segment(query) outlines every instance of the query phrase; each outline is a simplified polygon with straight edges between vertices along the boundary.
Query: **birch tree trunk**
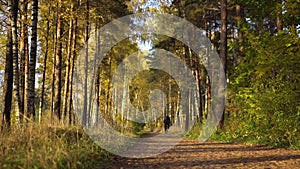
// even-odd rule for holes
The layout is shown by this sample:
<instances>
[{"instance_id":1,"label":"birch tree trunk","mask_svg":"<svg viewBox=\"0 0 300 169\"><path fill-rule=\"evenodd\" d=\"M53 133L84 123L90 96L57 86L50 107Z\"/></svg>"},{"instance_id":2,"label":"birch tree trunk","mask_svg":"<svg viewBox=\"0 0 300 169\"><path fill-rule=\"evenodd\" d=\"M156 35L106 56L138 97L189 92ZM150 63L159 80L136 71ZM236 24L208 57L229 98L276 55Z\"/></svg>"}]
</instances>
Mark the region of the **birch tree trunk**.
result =
<instances>
[{"instance_id":1,"label":"birch tree trunk","mask_svg":"<svg viewBox=\"0 0 300 169\"><path fill-rule=\"evenodd\" d=\"M94 55L94 62L92 71L93 71L91 78L90 86L89 101L88 105L89 121L89 125L91 125L93 121L93 117L95 117L95 114L93 114L93 108L94 104L93 104L95 100L96 96L93 94L95 93L94 88L96 84L96 79L95 81L97 70L97 63L98 61L97 56L99 52L98 49L98 31L98 23L96 23L95 28L96 29L95 36L96 41L97 39L96 46L96 51Z\"/></svg>"},{"instance_id":2,"label":"birch tree trunk","mask_svg":"<svg viewBox=\"0 0 300 169\"><path fill-rule=\"evenodd\" d=\"M31 37L30 56L28 68L28 80L27 78L28 87L26 93L26 104L25 111L28 117L35 117L35 71L36 67L37 47L37 32L38 12L38 0L33 0L32 9L32 18L31 33Z\"/></svg>"},{"instance_id":3,"label":"birch tree trunk","mask_svg":"<svg viewBox=\"0 0 300 169\"><path fill-rule=\"evenodd\" d=\"M55 33L52 34L53 46L53 52L54 50L53 58L53 62L51 63L53 63L52 67L53 65L52 72L52 76L51 91L52 91L51 94L51 119L53 122L54 112L54 105L55 89L55 78L56 64L56 60L57 44L57 22L55 25ZM58 17L58 12L60 11L56 11L56 15L54 18L56 21ZM58 7L58 2L57 5Z\"/></svg>"},{"instance_id":4,"label":"birch tree trunk","mask_svg":"<svg viewBox=\"0 0 300 169\"><path fill-rule=\"evenodd\" d=\"M9 127L10 126L12 101L13 87L13 64L12 45L12 31L11 27L10 22L9 22L6 29L7 33L6 52L6 60L4 78L4 82L3 93L4 97L2 105L3 109L3 111L2 116L3 114L2 122L2 126L1 128L8 126ZM8 6L8 10L10 10L11 6Z\"/></svg>"},{"instance_id":5,"label":"birch tree trunk","mask_svg":"<svg viewBox=\"0 0 300 169\"><path fill-rule=\"evenodd\" d=\"M17 25L18 15L18 5L19 1L17 0L10 0L11 2L12 7L11 8L11 15L9 16L13 17L10 19L12 32L12 47L13 63L14 71L13 69L14 78L13 82L14 86L14 91L15 105L12 107L14 107L17 119L17 121L19 120L20 112L21 100L20 96L19 79L19 67L18 48L18 29Z\"/></svg>"},{"instance_id":6,"label":"birch tree trunk","mask_svg":"<svg viewBox=\"0 0 300 169\"><path fill-rule=\"evenodd\" d=\"M25 66L26 64L28 65L29 59L28 31L27 18L28 4L28 0L23 0L22 5L21 27L21 31L20 50L20 78L19 76L20 82L20 100L21 98L20 107L20 120L22 121L24 117L24 113L25 95L26 92L25 87L25 80L28 73L25 71L25 67L27 71L29 66Z\"/></svg>"}]
</instances>

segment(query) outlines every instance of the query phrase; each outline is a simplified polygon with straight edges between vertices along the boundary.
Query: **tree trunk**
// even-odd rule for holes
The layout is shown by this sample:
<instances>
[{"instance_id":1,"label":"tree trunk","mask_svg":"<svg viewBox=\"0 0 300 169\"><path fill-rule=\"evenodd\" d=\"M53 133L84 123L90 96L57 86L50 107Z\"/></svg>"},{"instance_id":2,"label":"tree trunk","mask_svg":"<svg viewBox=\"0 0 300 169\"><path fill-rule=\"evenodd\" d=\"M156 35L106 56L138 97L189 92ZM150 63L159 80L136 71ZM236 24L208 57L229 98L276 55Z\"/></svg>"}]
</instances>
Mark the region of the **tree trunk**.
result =
<instances>
[{"instance_id":1,"label":"tree trunk","mask_svg":"<svg viewBox=\"0 0 300 169\"><path fill-rule=\"evenodd\" d=\"M227 76L227 57L227 0L221 0L221 39L220 50L220 54L221 62L224 68L225 76L225 80ZM224 123L224 113L225 109L224 111L223 109L222 116L220 123L220 127L222 130ZM222 81L221 83L223 83Z\"/></svg>"},{"instance_id":2,"label":"tree trunk","mask_svg":"<svg viewBox=\"0 0 300 169\"><path fill-rule=\"evenodd\" d=\"M126 68L127 70L126 65L124 65L123 81L124 86L123 84L122 96L121 101L121 106L120 108L122 120L123 120L125 109L127 103L126 100L127 102L126 98L127 100L127 95L129 96L128 92L127 94L128 91L126 85L127 81L126 72L127 74L126 70Z\"/></svg>"},{"instance_id":3,"label":"tree trunk","mask_svg":"<svg viewBox=\"0 0 300 169\"><path fill-rule=\"evenodd\" d=\"M56 45L55 64L55 70L54 91L54 99L53 97L54 105L54 114L57 118L59 122L61 119L61 71L62 53L62 43L63 31L62 12L62 0L58 0L58 9L57 28L57 36Z\"/></svg>"},{"instance_id":4,"label":"tree trunk","mask_svg":"<svg viewBox=\"0 0 300 169\"><path fill-rule=\"evenodd\" d=\"M10 22L9 22L6 29L7 31L6 53L6 62L5 66L4 83L3 94L4 92L4 98L2 108L3 106L3 111L2 128L8 126L9 128L10 124L11 114L13 87L13 64L12 45L12 31L11 27ZM8 10L10 10L11 6L8 6Z\"/></svg>"},{"instance_id":5,"label":"tree trunk","mask_svg":"<svg viewBox=\"0 0 300 169\"><path fill-rule=\"evenodd\" d=\"M196 75L195 73L196 79L197 91L196 96L197 96L195 100L195 106L196 104L198 111L197 109L198 113L198 122L201 123L202 123L203 113L203 106L202 108L203 102L202 98L201 85L201 77L199 67L199 63L196 63L196 69L195 71ZM198 104L196 99L200 100L199 101L199 106Z\"/></svg>"},{"instance_id":6,"label":"tree trunk","mask_svg":"<svg viewBox=\"0 0 300 169\"><path fill-rule=\"evenodd\" d=\"M25 87L25 76L27 76L26 74L25 68L26 62L28 66L29 54L28 35L27 16L28 0L23 0L22 7L21 26L21 32L20 51L20 78L19 76L20 82L20 100L21 98L20 107L20 121L21 119L21 122L24 117L24 113L25 95L26 92ZM26 70L28 70L28 68L27 66Z\"/></svg>"},{"instance_id":7,"label":"tree trunk","mask_svg":"<svg viewBox=\"0 0 300 169\"><path fill-rule=\"evenodd\" d=\"M72 115L73 114L72 109L72 104L73 98L72 100L73 89L72 85L73 83L73 79L74 67L76 56L77 36L77 17L75 20L73 32L73 36L72 51L71 59L70 72L69 81L70 85L68 86L69 88L69 93L67 103L68 103L67 107L67 111L69 114L69 125L73 124L72 123L73 118L74 119Z\"/></svg>"},{"instance_id":8,"label":"tree trunk","mask_svg":"<svg viewBox=\"0 0 300 169\"><path fill-rule=\"evenodd\" d=\"M243 41L242 37L241 26L241 20L242 14L241 9L242 11L241 5L237 4L239 5L236 5L236 17L237 15L236 19L237 23L238 39L238 42L242 42Z\"/></svg>"},{"instance_id":9,"label":"tree trunk","mask_svg":"<svg viewBox=\"0 0 300 169\"><path fill-rule=\"evenodd\" d=\"M179 89L177 93L176 108L176 116L175 114L176 117L177 127L180 127L181 126L180 113L180 104L181 106L180 99L180 91Z\"/></svg>"},{"instance_id":10,"label":"tree trunk","mask_svg":"<svg viewBox=\"0 0 300 169\"><path fill-rule=\"evenodd\" d=\"M206 83L205 92L205 100L204 98L205 102L205 118L207 118L209 111L210 113L211 107L211 97L212 99L211 94L211 85L209 79L211 78L212 80L212 77L206 76L205 85Z\"/></svg>"},{"instance_id":11,"label":"tree trunk","mask_svg":"<svg viewBox=\"0 0 300 169\"><path fill-rule=\"evenodd\" d=\"M277 12L276 22L277 30L278 32L282 32L283 31L282 16L282 1L280 0L281 1L277 2L277 6L281 7L280 8Z\"/></svg>"},{"instance_id":12,"label":"tree trunk","mask_svg":"<svg viewBox=\"0 0 300 169\"><path fill-rule=\"evenodd\" d=\"M85 62L84 66L85 70L84 84L84 106L82 118L82 124L84 127L87 126L87 121L89 121L88 116L89 115L87 111L88 109L87 104L89 103L87 102L88 96L87 90L88 86L88 48L89 30L89 1L87 1L86 6L86 20L85 37Z\"/></svg>"},{"instance_id":13,"label":"tree trunk","mask_svg":"<svg viewBox=\"0 0 300 169\"><path fill-rule=\"evenodd\" d=\"M233 66L236 66L239 62L239 61L243 56L243 49L242 45L243 41L243 34L241 30L242 26L242 18L244 14L243 9L241 5L237 4L236 7L236 19L237 25L236 23L237 29L237 40L240 46L237 50L235 54L236 56L234 58L233 62Z\"/></svg>"},{"instance_id":14,"label":"tree trunk","mask_svg":"<svg viewBox=\"0 0 300 169\"><path fill-rule=\"evenodd\" d=\"M189 104L187 105L188 104L184 104L183 106L183 110L182 110L186 117L185 118L185 131L188 131L189 129L189 125L190 117L189 119L190 113ZM189 100L190 96L190 89L188 89L188 93L187 98L183 98L186 99L188 102L189 103L190 99Z\"/></svg>"},{"instance_id":15,"label":"tree trunk","mask_svg":"<svg viewBox=\"0 0 300 169\"><path fill-rule=\"evenodd\" d=\"M93 103L95 98L96 98L94 94L95 92L94 93L94 88L96 84L95 77L96 79L97 67L97 56L99 52L98 49L98 23L96 23L95 30L96 28L95 36L95 40L97 40L96 45L96 51L94 55L94 63L92 71L93 71L91 79L91 83L89 96L89 101L88 105L89 105L88 109L89 117L90 117L89 122L90 126L92 123L92 119L91 117L95 116L94 115L92 111L93 109Z\"/></svg>"},{"instance_id":16,"label":"tree trunk","mask_svg":"<svg viewBox=\"0 0 300 169\"><path fill-rule=\"evenodd\" d=\"M71 61L72 49L71 49L73 45L72 46L73 40L72 42L73 34L73 19L70 19L69 24L68 42L67 49L66 69L65 78L64 94L63 107L63 115L65 120L66 118L68 113L67 110L68 101L68 97L72 97L69 94L69 88L70 82L69 75L70 77ZM73 6L72 5L71 10L73 10Z\"/></svg>"},{"instance_id":17,"label":"tree trunk","mask_svg":"<svg viewBox=\"0 0 300 169\"><path fill-rule=\"evenodd\" d=\"M44 109L44 103L45 87L46 74L47 66L48 53L49 45L48 41L49 39L49 28L50 30L49 20L47 20L47 26L46 30L47 28L46 37L46 43L45 47L46 49L45 53L43 67L44 65L42 80L42 88L41 95L40 106L38 118L38 121L41 122L42 114L42 113ZM49 8L48 13L50 16L50 10Z\"/></svg>"},{"instance_id":18,"label":"tree trunk","mask_svg":"<svg viewBox=\"0 0 300 169\"><path fill-rule=\"evenodd\" d=\"M100 104L101 89L100 91L101 87L100 76L101 72L99 64L97 68L96 81L96 85L95 83L96 87L95 89L97 102L96 113L96 119L95 123L97 126L99 121L98 120L100 109L100 105L101 103ZM99 42L101 41L97 42L97 43L101 43Z\"/></svg>"},{"instance_id":19,"label":"tree trunk","mask_svg":"<svg viewBox=\"0 0 300 169\"><path fill-rule=\"evenodd\" d=\"M19 67L18 48L18 29L17 25L18 17L18 0L11 0L12 6L11 11L11 15L9 15L13 18L10 20L11 24L12 34L12 53L13 57L14 77L14 83L13 81L14 87L14 91L15 105L12 107L14 107L17 119L17 121L19 120L20 112L21 100L20 96L19 79Z\"/></svg>"},{"instance_id":20,"label":"tree trunk","mask_svg":"<svg viewBox=\"0 0 300 169\"><path fill-rule=\"evenodd\" d=\"M54 112L54 103L55 87L55 79L56 63L56 59L57 43L56 45L57 41L57 24L56 22L55 29L55 34L54 32L52 36L53 42L53 52L54 50L53 59L52 72L52 76L51 91L52 91L51 94L51 119L53 122L54 114L53 116ZM58 15L58 10L56 16L55 20L56 19L57 21ZM58 3L57 4L58 6Z\"/></svg>"},{"instance_id":21,"label":"tree trunk","mask_svg":"<svg viewBox=\"0 0 300 169\"><path fill-rule=\"evenodd\" d=\"M31 37L30 56L28 68L28 81L27 79L28 87L26 93L26 105L25 110L27 117L35 117L35 70L36 66L37 48L37 32L38 12L38 0L33 0L32 9L32 18L31 33Z\"/></svg>"}]
</instances>

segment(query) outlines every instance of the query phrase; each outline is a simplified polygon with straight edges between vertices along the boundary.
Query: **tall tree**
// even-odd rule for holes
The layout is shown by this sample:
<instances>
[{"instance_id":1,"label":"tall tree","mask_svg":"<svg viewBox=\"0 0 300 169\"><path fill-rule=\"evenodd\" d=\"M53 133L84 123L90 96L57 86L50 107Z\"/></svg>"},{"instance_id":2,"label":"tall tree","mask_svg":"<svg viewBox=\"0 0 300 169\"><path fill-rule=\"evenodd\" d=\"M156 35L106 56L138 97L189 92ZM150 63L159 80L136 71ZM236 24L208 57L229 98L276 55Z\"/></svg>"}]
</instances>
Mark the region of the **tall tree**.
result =
<instances>
[{"instance_id":1,"label":"tall tree","mask_svg":"<svg viewBox=\"0 0 300 169\"><path fill-rule=\"evenodd\" d=\"M225 76L226 78L227 70L226 72L227 68L227 0L221 0L221 35L220 50L220 54L221 62L223 66L225 72ZM225 110L223 110L222 115L222 117L220 121L220 128L223 128L224 124L224 116ZM221 83L223 83L222 81Z\"/></svg>"},{"instance_id":2,"label":"tall tree","mask_svg":"<svg viewBox=\"0 0 300 169\"><path fill-rule=\"evenodd\" d=\"M85 47L84 45L85 53L85 62L84 66L85 70L84 79L84 106L82 118L82 125L84 126L88 125L89 118L88 106L88 92L87 94L88 86L88 52L89 48L88 44L89 34L89 0L87 0L86 5L86 13L85 20L86 18L85 33Z\"/></svg>"},{"instance_id":3,"label":"tall tree","mask_svg":"<svg viewBox=\"0 0 300 169\"><path fill-rule=\"evenodd\" d=\"M32 2L32 6L31 35L30 55L30 57L28 67L28 78L26 82L28 85L26 91L26 102L25 111L28 117L32 117L31 116L35 117L35 71L36 67L37 49L37 32L38 12L38 0L33 0Z\"/></svg>"},{"instance_id":4,"label":"tall tree","mask_svg":"<svg viewBox=\"0 0 300 169\"><path fill-rule=\"evenodd\" d=\"M62 86L61 82L62 78L61 79L62 59L62 44L63 30L62 11L62 0L58 0L58 7L57 13L58 11L57 26L57 37L56 44L55 63L55 71L54 90L54 113L58 119L59 120L61 120L61 86Z\"/></svg>"},{"instance_id":5,"label":"tall tree","mask_svg":"<svg viewBox=\"0 0 300 169\"><path fill-rule=\"evenodd\" d=\"M28 65L29 56L28 39L28 31L27 18L28 4L28 0L23 0L22 3L21 23L21 29L20 48L20 78L19 76L20 82L20 100L21 98L20 107L20 120L22 120L24 115L24 106L25 98L24 98L26 90L25 89L25 76L27 76L28 66L24 66L27 64Z\"/></svg>"},{"instance_id":6,"label":"tall tree","mask_svg":"<svg viewBox=\"0 0 300 169\"><path fill-rule=\"evenodd\" d=\"M72 32L73 37L72 39L73 41L71 49L72 52L70 60L70 70L69 81L70 85L68 86L69 94L67 96L67 110L66 110L69 115L69 125L71 125L74 118L72 115L73 115L72 106L73 102L72 98L73 90L73 80L74 70L76 55L77 40L78 36L77 37L78 30L77 32L78 27L77 23L78 18L76 16L74 23L73 34Z\"/></svg>"},{"instance_id":7,"label":"tall tree","mask_svg":"<svg viewBox=\"0 0 300 169\"><path fill-rule=\"evenodd\" d=\"M11 116L12 99L13 89L13 68L12 41L12 29L10 23L9 21L6 29L7 33L6 52L6 62L5 66L4 83L3 94L4 92L3 109L3 116L2 127L5 126L10 126ZM11 1L8 1L8 10L9 12L12 10L11 7ZM8 19L10 20L12 19L11 14L10 12L9 15Z\"/></svg>"},{"instance_id":8,"label":"tall tree","mask_svg":"<svg viewBox=\"0 0 300 169\"><path fill-rule=\"evenodd\" d=\"M19 90L19 67L18 48L18 28L17 24L18 18L18 5L19 1L17 0L11 0L11 6L12 4L11 11L11 15L12 19L10 21L12 32L12 52L13 58L14 76L14 91L15 100L16 102L14 107L16 115L18 118L20 114L20 110L21 100Z\"/></svg>"},{"instance_id":9,"label":"tall tree","mask_svg":"<svg viewBox=\"0 0 300 169\"><path fill-rule=\"evenodd\" d=\"M39 123L41 121L42 113L44 109L44 105L45 89L46 74L47 66L48 52L49 48L49 44L48 40L49 42L50 26L49 20L47 17L46 30L46 35L45 39L46 37L45 48L46 48L44 56L43 70L42 81L42 87L40 103L40 107L39 112L38 119ZM50 15L50 7L48 10L48 15Z\"/></svg>"},{"instance_id":10,"label":"tall tree","mask_svg":"<svg viewBox=\"0 0 300 169\"><path fill-rule=\"evenodd\" d=\"M74 5L75 4L71 3L70 9L71 14L69 22L68 39L67 46L67 50L66 67L65 73L64 90L63 108L63 114L65 120L67 117L68 111L67 113L68 101L68 97L71 97L69 92L70 92L69 88L70 82L70 77L69 79L70 74L72 58L72 43L74 43L73 39L71 38L75 38L73 36L74 31L72 30L74 29L73 12Z\"/></svg>"}]
</instances>

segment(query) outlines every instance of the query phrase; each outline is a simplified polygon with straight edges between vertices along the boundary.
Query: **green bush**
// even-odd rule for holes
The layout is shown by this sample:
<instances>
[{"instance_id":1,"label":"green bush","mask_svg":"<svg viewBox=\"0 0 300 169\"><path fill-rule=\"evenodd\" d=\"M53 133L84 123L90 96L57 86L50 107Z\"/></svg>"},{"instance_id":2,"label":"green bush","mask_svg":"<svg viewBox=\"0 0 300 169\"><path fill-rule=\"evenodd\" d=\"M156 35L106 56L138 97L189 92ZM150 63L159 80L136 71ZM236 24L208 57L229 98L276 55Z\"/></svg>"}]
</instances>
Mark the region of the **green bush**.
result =
<instances>
[{"instance_id":1,"label":"green bush","mask_svg":"<svg viewBox=\"0 0 300 169\"><path fill-rule=\"evenodd\" d=\"M224 131L219 132L213 137L222 140L227 140L242 141L257 144L264 144L273 146L288 147L299 147L300 143L300 80L300 41L298 35L286 34L282 34L275 36L271 36L267 33L259 38L250 35L244 49L245 56L239 65L230 71L232 75L228 87L228 102L227 109L231 114L230 118L227 120Z\"/></svg>"}]
</instances>

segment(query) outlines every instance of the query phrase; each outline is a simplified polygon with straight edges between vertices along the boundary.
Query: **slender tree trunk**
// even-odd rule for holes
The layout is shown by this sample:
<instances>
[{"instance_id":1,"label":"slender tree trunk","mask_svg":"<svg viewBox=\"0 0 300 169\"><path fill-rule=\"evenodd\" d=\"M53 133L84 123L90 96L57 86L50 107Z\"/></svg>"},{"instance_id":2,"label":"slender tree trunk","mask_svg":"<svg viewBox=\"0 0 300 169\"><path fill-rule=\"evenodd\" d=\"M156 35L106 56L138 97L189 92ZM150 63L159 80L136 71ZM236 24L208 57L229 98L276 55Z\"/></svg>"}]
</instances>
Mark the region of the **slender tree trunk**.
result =
<instances>
[{"instance_id":1,"label":"slender tree trunk","mask_svg":"<svg viewBox=\"0 0 300 169\"><path fill-rule=\"evenodd\" d=\"M205 80L206 85L205 96L205 113L206 111L205 116L205 118L207 118L209 111L210 113L211 107L211 85L209 79L211 77L207 76L206 77L206 82ZM211 78L212 80L212 77Z\"/></svg>"},{"instance_id":2,"label":"slender tree trunk","mask_svg":"<svg viewBox=\"0 0 300 169\"><path fill-rule=\"evenodd\" d=\"M192 97L194 97L192 94L192 89L189 89L188 102L188 114L189 118L188 118L189 120L192 112L192 105L193 107L192 102Z\"/></svg>"},{"instance_id":3,"label":"slender tree trunk","mask_svg":"<svg viewBox=\"0 0 300 169\"><path fill-rule=\"evenodd\" d=\"M185 131L188 131L189 129L189 125L190 117L189 119L190 113L189 104L188 104L184 104L183 106L183 110L182 110L185 115L186 115L185 120L186 120L185 123ZM183 98L186 99L188 102L189 103L190 99L189 100L190 96L190 89L188 89L188 93L187 98Z\"/></svg>"},{"instance_id":4,"label":"slender tree trunk","mask_svg":"<svg viewBox=\"0 0 300 169\"><path fill-rule=\"evenodd\" d=\"M96 58L97 63L96 67L95 84L95 92L96 106L95 123L96 126L98 126L98 120L100 108L100 91L101 87L100 78L100 68L99 58ZM100 44L101 46L100 38L100 34L99 30L100 24L97 28L96 45L96 54L98 55L100 51ZM99 6L99 1L97 1L97 6ZM99 22L101 22L101 19L99 19Z\"/></svg>"},{"instance_id":5,"label":"slender tree trunk","mask_svg":"<svg viewBox=\"0 0 300 169\"><path fill-rule=\"evenodd\" d=\"M53 122L54 114L54 105L55 89L55 78L56 64L56 60L57 44L57 22L55 25L55 34L54 32L52 36L53 42L53 52L54 50L53 61L52 76L51 91L52 91L51 94L51 119ZM57 11L55 19L57 20L58 16L58 11ZM57 5L58 7L58 2Z\"/></svg>"},{"instance_id":6,"label":"slender tree trunk","mask_svg":"<svg viewBox=\"0 0 300 169\"><path fill-rule=\"evenodd\" d=\"M72 42L73 34L73 19L70 19L69 24L68 42L67 49L66 69L65 78L64 95L65 96L63 102L63 115L66 120L66 118L68 113L67 111L68 99L69 101L68 97L70 97L69 92L70 79L69 76L70 76L71 62L72 48L73 44L72 46L73 40ZM72 10L73 10L73 5L72 8L71 6Z\"/></svg>"},{"instance_id":7,"label":"slender tree trunk","mask_svg":"<svg viewBox=\"0 0 300 169\"><path fill-rule=\"evenodd\" d=\"M100 75L101 71L99 65L98 65L97 69L96 84L96 89L95 87L96 95L97 102L96 113L96 119L95 123L97 126L99 121L98 120L100 108L100 103L101 105L100 101L101 91L100 92L101 87L100 85L101 85L100 79Z\"/></svg>"},{"instance_id":8,"label":"slender tree trunk","mask_svg":"<svg viewBox=\"0 0 300 169\"><path fill-rule=\"evenodd\" d=\"M202 123L203 113L203 106L202 108L203 102L202 98L201 85L201 78L200 74L199 65L200 64L196 63L196 69L195 74L196 72L195 77L196 75L197 95L196 95L197 97L195 98L199 100L199 104L198 106L197 101L195 101L198 111L198 119L199 123Z\"/></svg>"},{"instance_id":9,"label":"slender tree trunk","mask_svg":"<svg viewBox=\"0 0 300 169\"><path fill-rule=\"evenodd\" d=\"M10 22L9 22L6 29L7 33L6 52L6 62L5 67L4 82L4 86L3 91L4 95L3 104L2 102L3 111L2 116L3 114L2 124L2 128L7 126L9 127L11 123L11 109L12 105L13 85L13 64L12 45L12 31L11 27ZM8 6L8 10L11 10L11 6Z\"/></svg>"},{"instance_id":10,"label":"slender tree trunk","mask_svg":"<svg viewBox=\"0 0 300 169\"><path fill-rule=\"evenodd\" d=\"M26 104L25 111L28 117L35 117L35 71L36 67L37 49L37 32L38 12L38 0L33 0L32 9L32 17L31 34L31 38L30 55L28 71L28 79L27 84L28 82L28 86L26 94Z\"/></svg>"},{"instance_id":11,"label":"slender tree trunk","mask_svg":"<svg viewBox=\"0 0 300 169\"><path fill-rule=\"evenodd\" d=\"M206 119L208 115L209 111L210 93L211 95L210 90L209 78L207 74L206 73L204 80L205 78L204 83L205 84L204 87L205 88L204 95L203 103L204 105L204 113L203 118ZM211 30L209 28L209 21L206 20L205 22L205 26L206 34L207 38L211 41ZM207 67L210 65L210 59L208 56L207 59L206 63L204 63L206 68ZM210 48L209 46L206 50L207 50L207 53L209 53L211 49ZM206 14L208 12L207 10Z\"/></svg>"},{"instance_id":12,"label":"slender tree trunk","mask_svg":"<svg viewBox=\"0 0 300 169\"><path fill-rule=\"evenodd\" d=\"M241 12L242 10L241 5L237 4L239 5L236 5L236 17L237 15L236 19L237 23L238 39L238 42L242 43L241 42L243 41L242 36L241 26L241 22L242 12Z\"/></svg>"},{"instance_id":13,"label":"slender tree trunk","mask_svg":"<svg viewBox=\"0 0 300 169\"><path fill-rule=\"evenodd\" d=\"M225 76L225 80L227 76L227 41L227 0L221 0L221 39L220 50L220 54L221 62L224 68ZM220 128L222 129L224 125L224 116L225 110L223 110L222 115L222 117L220 123ZM221 83L223 83L222 81Z\"/></svg>"},{"instance_id":14,"label":"slender tree trunk","mask_svg":"<svg viewBox=\"0 0 300 169\"><path fill-rule=\"evenodd\" d=\"M127 81L126 72L127 74L126 69L127 71L126 65L124 65L123 81L124 86L123 87L122 93L121 106L121 110L120 108L122 120L123 120L125 109L126 105L127 101L126 103L127 93L128 91L126 85Z\"/></svg>"},{"instance_id":15,"label":"slender tree trunk","mask_svg":"<svg viewBox=\"0 0 300 169\"><path fill-rule=\"evenodd\" d=\"M104 117L105 117L107 121L108 121L110 117L109 116L110 111L111 113L112 103L112 83L111 85L112 77L112 55L111 53L111 57L108 58L108 65L109 69L108 72L109 70L108 76L109 82L107 83L106 100L106 108ZM110 123L110 122L111 121L107 122ZM123 118L125 115L122 117Z\"/></svg>"},{"instance_id":16,"label":"slender tree trunk","mask_svg":"<svg viewBox=\"0 0 300 169\"><path fill-rule=\"evenodd\" d=\"M46 37L46 43L45 47L46 49L45 53L43 66L44 66L42 78L42 88L41 95L40 106L38 118L38 121L41 122L42 114L42 113L44 109L44 103L45 87L46 74L47 66L48 53L49 45L48 41L49 39L49 28L50 30L49 20L47 20L47 26L46 30L47 28ZM49 8L48 13L50 16L50 10Z\"/></svg>"},{"instance_id":17,"label":"slender tree trunk","mask_svg":"<svg viewBox=\"0 0 300 169\"><path fill-rule=\"evenodd\" d=\"M99 35L98 37L98 25L97 22L95 27L96 31L95 33L96 45L96 51L94 55L94 60L93 58L94 62L93 69L92 69L93 71L91 79L92 79L90 85L91 83L89 97L89 101L88 105L89 105L88 109L88 113L91 115L88 117L92 117L96 115L94 113L93 115L92 109L93 111L93 107L91 106L95 105L93 103L95 99L96 98L94 94L95 92L94 93L94 88L96 84L96 80L95 79L97 75L96 76L97 70L97 56L99 52L98 49L98 41L99 43L98 39ZM92 123L92 118L89 121L91 126Z\"/></svg>"},{"instance_id":18,"label":"slender tree trunk","mask_svg":"<svg viewBox=\"0 0 300 169\"><path fill-rule=\"evenodd\" d=\"M280 8L277 13L276 22L277 30L278 32L282 32L283 31L282 16L282 1L280 0L281 1L277 2L277 4Z\"/></svg>"},{"instance_id":19,"label":"slender tree trunk","mask_svg":"<svg viewBox=\"0 0 300 169\"><path fill-rule=\"evenodd\" d=\"M181 106L180 99L181 99L180 96L180 90L178 90L176 104L176 118L177 126L180 127L181 126L180 122L181 124L180 115L180 104Z\"/></svg>"},{"instance_id":20,"label":"slender tree trunk","mask_svg":"<svg viewBox=\"0 0 300 169\"><path fill-rule=\"evenodd\" d=\"M88 87L88 48L89 30L89 1L87 1L86 6L86 20L85 37L85 62L84 66L85 70L84 84L84 106L82 120L82 124L84 127L88 125L87 122L89 121L88 116L89 115L87 111L88 109L88 101L87 103L88 95L87 91Z\"/></svg>"},{"instance_id":21,"label":"slender tree trunk","mask_svg":"<svg viewBox=\"0 0 300 169\"><path fill-rule=\"evenodd\" d=\"M239 61L243 56L243 49L242 45L243 41L243 34L241 30L242 26L242 18L244 14L242 6L238 4L237 6L236 4L236 14L237 30L237 40L240 45L240 46L237 50L235 54L237 55L234 57L233 66L236 66L239 62Z\"/></svg>"},{"instance_id":22,"label":"slender tree trunk","mask_svg":"<svg viewBox=\"0 0 300 169\"><path fill-rule=\"evenodd\" d=\"M62 0L58 0L58 9L57 28L57 36L56 45L55 64L55 71L54 90L54 114L60 122L61 118L61 76L61 71L62 65L61 67L62 57L62 43L63 31L62 12Z\"/></svg>"},{"instance_id":23,"label":"slender tree trunk","mask_svg":"<svg viewBox=\"0 0 300 169\"><path fill-rule=\"evenodd\" d=\"M74 119L72 115L73 114L72 109L72 104L73 100L72 98L73 90L72 83L73 85L73 80L74 66L76 58L76 54L77 38L77 28L78 30L77 21L77 17L75 20L73 32L73 36L72 51L71 59L70 72L69 80L70 84L68 87L69 87L69 92L68 99L67 104L68 102L67 111L69 114L69 125L73 124L72 123L72 119L74 122Z\"/></svg>"},{"instance_id":24,"label":"slender tree trunk","mask_svg":"<svg viewBox=\"0 0 300 169\"><path fill-rule=\"evenodd\" d=\"M14 87L14 93L15 103L14 107L17 119L19 121L21 101L20 95L19 80L19 67L18 48L18 29L17 25L18 17L18 0L11 0L12 6L11 11L11 16L13 18L9 21L11 21L12 37L12 53L13 57L14 77L14 83L13 81Z\"/></svg>"},{"instance_id":25,"label":"slender tree trunk","mask_svg":"<svg viewBox=\"0 0 300 169\"><path fill-rule=\"evenodd\" d=\"M20 100L21 98L20 107L20 121L21 119L21 122L24 117L24 113L25 95L26 92L25 87L25 76L27 76L26 73L25 68L26 62L28 66L29 54L28 35L27 16L28 0L23 0L22 7L21 26L21 32L20 51ZM28 68L27 66L26 70Z\"/></svg>"}]
</instances>

